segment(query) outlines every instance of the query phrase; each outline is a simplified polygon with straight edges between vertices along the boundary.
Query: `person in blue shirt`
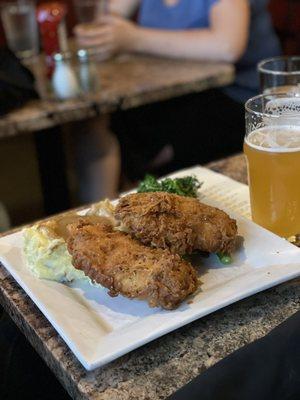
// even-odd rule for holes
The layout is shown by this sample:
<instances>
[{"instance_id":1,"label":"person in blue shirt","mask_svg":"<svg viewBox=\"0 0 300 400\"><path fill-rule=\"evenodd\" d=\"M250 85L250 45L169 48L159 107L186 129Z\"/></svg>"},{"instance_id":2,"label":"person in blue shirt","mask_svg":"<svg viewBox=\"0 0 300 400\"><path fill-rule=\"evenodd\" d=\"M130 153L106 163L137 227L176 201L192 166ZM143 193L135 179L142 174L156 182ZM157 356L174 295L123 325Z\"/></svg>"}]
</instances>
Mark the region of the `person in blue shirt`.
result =
<instances>
[{"instance_id":1,"label":"person in blue shirt","mask_svg":"<svg viewBox=\"0 0 300 400\"><path fill-rule=\"evenodd\" d=\"M213 90L129 111L114 117L112 126L119 138L125 167L142 173L149 169L154 156L165 146L170 145L174 154L175 163L172 167L180 167L197 162L204 162L240 150L244 133L244 118L243 103L250 97L258 93L259 83L256 66L261 59L280 54L280 45L272 27L271 20L267 8L268 0L109 0L111 14L100 17L99 24L88 30L79 25L75 30L79 43L84 46L96 46L103 57L122 52L144 53L174 58L231 62L236 65L236 78L234 84L219 90ZM174 116L173 123L167 122L162 115ZM137 24L128 19L137 12ZM188 150L185 143L193 143ZM157 121L156 127L153 121Z\"/></svg>"}]
</instances>

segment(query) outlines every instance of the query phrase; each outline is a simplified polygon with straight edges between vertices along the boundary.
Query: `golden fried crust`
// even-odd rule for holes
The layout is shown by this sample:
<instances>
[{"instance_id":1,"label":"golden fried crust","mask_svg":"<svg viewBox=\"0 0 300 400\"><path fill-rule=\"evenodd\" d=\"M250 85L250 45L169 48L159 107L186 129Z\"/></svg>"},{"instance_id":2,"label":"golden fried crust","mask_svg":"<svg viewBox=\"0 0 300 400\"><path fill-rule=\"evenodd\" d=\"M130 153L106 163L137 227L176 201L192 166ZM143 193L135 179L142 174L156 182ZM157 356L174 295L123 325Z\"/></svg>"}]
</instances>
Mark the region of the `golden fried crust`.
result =
<instances>
[{"instance_id":1,"label":"golden fried crust","mask_svg":"<svg viewBox=\"0 0 300 400\"><path fill-rule=\"evenodd\" d=\"M194 198L185 197L162 192L156 192L152 193L137 193L128 195L121 198L115 210L115 217L132 236L146 245L164 249L169 248L173 253L184 254L189 254L196 250L208 252L213 252L230 253L234 249L237 232L237 228L236 221L232 219L224 212L214 207L206 205Z\"/></svg>"},{"instance_id":2,"label":"golden fried crust","mask_svg":"<svg viewBox=\"0 0 300 400\"><path fill-rule=\"evenodd\" d=\"M78 223L68 226L70 236L67 241L68 250L71 255L74 267L81 270L94 281L108 288L110 296L116 296L120 294L127 297L147 300L151 307L161 306L166 309L174 309L189 295L196 291L198 285L198 281L195 269L177 255L171 253L167 250L149 248L132 239L129 235L118 231L114 231L112 227L106 223L104 218L102 223L93 224L83 219Z\"/></svg>"}]
</instances>

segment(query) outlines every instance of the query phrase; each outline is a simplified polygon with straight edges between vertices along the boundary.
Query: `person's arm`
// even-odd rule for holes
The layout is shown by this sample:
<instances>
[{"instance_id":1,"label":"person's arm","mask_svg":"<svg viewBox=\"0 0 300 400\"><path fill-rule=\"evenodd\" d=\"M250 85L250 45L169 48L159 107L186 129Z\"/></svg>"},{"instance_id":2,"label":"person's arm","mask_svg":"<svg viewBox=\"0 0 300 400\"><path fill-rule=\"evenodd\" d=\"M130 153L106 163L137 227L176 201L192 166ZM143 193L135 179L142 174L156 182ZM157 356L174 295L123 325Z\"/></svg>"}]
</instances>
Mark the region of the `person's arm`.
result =
<instances>
[{"instance_id":1,"label":"person's arm","mask_svg":"<svg viewBox=\"0 0 300 400\"><path fill-rule=\"evenodd\" d=\"M244 53L247 44L250 15L248 1L244 0L221 0L212 7L210 15L210 27L206 29L198 29L182 31L164 31L142 28L138 28L135 40L131 42L130 49L135 52L142 52L179 58L216 60L234 62Z\"/></svg>"},{"instance_id":2,"label":"person's arm","mask_svg":"<svg viewBox=\"0 0 300 400\"><path fill-rule=\"evenodd\" d=\"M92 30L84 32L79 30L76 31L80 43L85 46L98 46L100 51L104 53L123 51L128 52L145 53L176 58L195 59L199 59L233 62L239 59L246 49L248 38L250 15L248 0L219 0L212 8L210 14L210 27L203 29L197 29L177 31L162 30L139 27L131 22L112 15L107 16L102 19L102 24Z\"/></svg>"},{"instance_id":3,"label":"person's arm","mask_svg":"<svg viewBox=\"0 0 300 400\"><path fill-rule=\"evenodd\" d=\"M139 4L140 4L140 0L109 0L109 10L111 13L119 15L126 18L131 17L138 8Z\"/></svg>"}]
</instances>

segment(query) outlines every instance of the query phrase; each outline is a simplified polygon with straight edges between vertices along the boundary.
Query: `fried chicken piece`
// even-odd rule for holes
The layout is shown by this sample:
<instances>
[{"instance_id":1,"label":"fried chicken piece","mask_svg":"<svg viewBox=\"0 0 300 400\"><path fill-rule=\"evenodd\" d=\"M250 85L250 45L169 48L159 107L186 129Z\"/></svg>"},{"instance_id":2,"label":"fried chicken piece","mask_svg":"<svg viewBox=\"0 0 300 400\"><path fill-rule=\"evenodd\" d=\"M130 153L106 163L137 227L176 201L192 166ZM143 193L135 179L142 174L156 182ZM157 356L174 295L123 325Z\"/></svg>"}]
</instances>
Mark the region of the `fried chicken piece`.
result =
<instances>
[{"instance_id":1,"label":"fried chicken piece","mask_svg":"<svg viewBox=\"0 0 300 400\"><path fill-rule=\"evenodd\" d=\"M115 217L120 222L122 227L134 237L146 245L164 249L170 249L173 253L184 254L189 254L197 250L200 251L216 253L230 253L234 249L237 232L237 228L236 221L232 219L223 211L211 206L205 205L196 199L163 192L153 192L151 193L138 193L127 195L121 198L115 210Z\"/></svg>"},{"instance_id":2,"label":"fried chicken piece","mask_svg":"<svg viewBox=\"0 0 300 400\"><path fill-rule=\"evenodd\" d=\"M94 223L82 219L76 224L68 225L70 235L67 241L68 250L72 257L74 267L81 270L94 281L109 289L109 293L112 297L120 294L127 297L147 300L151 307L161 306L166 309L174 309L189 295L196 291L198 284L196 270L187 262L181 259L179 255L172 254L169 250L152 249L141 244L125 233L113 230L109 220L103 217L101 221Z\"/></svg>"}]
</instances>

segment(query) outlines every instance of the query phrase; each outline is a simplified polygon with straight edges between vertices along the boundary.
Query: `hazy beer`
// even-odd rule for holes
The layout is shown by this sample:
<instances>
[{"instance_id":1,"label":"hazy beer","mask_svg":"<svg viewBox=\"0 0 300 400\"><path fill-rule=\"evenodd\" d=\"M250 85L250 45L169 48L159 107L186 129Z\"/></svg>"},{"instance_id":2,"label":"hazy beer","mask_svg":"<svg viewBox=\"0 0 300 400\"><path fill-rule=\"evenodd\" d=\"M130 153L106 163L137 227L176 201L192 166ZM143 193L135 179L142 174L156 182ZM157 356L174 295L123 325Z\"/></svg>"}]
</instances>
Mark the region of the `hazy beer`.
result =
<instances>
[{"instance_id":1,"label":"hazy beer","mask_svg":"<svg viewBox=\"0 0 300 400\"><path fill-rule=\"evenodd\" d=\"M244 144L244 151L247 159L249 180L252 217L255 222L281 236L288 237L300 232L300 125L290 125L267 126L254 130L246 136Z\"/></svg>"},{"instance_id":2,"label":"hazy beer","mask_svg":"<svg viewBox=\"0 0 300 400\"><path fill-rule=\"evenodd\" d=\"M265 89L264 92L266 94L271 94L269 95L276 94L285 94L294 96L295 95L299 95L300 93L300 84L296 85L285 85L269 88Z\"/></svg>"}]
</instances>

